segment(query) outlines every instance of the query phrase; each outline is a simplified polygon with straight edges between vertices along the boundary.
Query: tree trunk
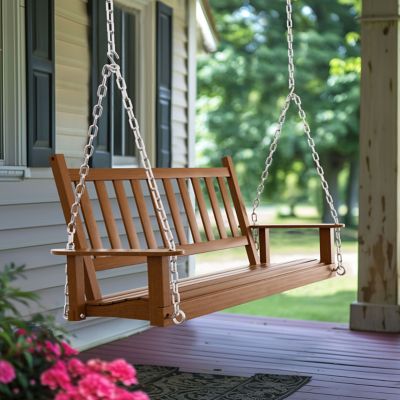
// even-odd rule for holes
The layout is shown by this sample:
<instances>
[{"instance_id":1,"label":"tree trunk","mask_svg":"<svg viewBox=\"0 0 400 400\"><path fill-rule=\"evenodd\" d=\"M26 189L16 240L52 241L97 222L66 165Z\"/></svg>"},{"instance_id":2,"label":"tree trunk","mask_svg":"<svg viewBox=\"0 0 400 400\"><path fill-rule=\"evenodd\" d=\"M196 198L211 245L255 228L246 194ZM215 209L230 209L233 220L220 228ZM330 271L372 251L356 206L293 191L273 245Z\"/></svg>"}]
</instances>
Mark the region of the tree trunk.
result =
<instances>
[{"instance_id":1,"label":"tree trunk","mask_svg":"<svg viewBox=\"0 0 400 400\"><path fill-rule=\"evenodd\" d=\"M353 159L350 163L349 177L348 178L346 192L346 200L347 212L344 221L346 225L350 227L356 225L356 219L354 214L354 210L358 204L358 192L359 170L359 163L358 159Z\"/></svg>"},{"instance_id":2,"label":"tree trunk","mask_svg":"<svg viewBox=\"0 0 400 400\"><path fill-rule=\"evenodd\" d=\"M326 162L324 162L325 170L325 178L329 186L329 190L332 197L334 205L337 211L339 207L340 203L339 198L340 198L339 193L338 176L342 168L342 163L335 155L326 157ZM325 193L326 192L322 191L323 199L323 222L328 223L333 222L332 217L330 212L330 208L326 201L325 197Z\"/></svg>"}]
</instances>

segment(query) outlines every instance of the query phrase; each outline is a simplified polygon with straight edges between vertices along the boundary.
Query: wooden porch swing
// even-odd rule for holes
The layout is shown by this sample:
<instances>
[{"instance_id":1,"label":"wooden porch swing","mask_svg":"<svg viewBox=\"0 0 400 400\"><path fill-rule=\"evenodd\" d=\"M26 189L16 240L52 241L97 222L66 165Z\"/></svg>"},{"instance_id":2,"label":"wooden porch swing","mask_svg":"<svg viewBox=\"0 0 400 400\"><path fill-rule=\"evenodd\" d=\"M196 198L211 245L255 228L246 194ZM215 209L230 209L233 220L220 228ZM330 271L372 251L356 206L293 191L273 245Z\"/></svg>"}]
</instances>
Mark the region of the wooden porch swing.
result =
<instances>
[{"instance_id":1,"label":"wooden porch swing","mask_svg":"<svg viewBox=\"0 0 400 400\"><path fill-rule=\"evenodd\" d=\"M109 63L104 66L102 74L103 78L98 90L98 101L93 110L93 122L88 131L88 141L84 151L84 161L80 169L68 169L63 154L51 157L51 164L67 226L68 242L65 249L52 250L53 254L67 256L65 301L64 316L71 321L79 321L91 316L130 318L148 320L152 325L166 326L256 299L325 279L345 272L342 262L339 222L300 101L294 90L294 72L292 44L291 0L287 0L289 59L289 93L282 111L253 205L252 223L249 222L231 158L225 157L220 168L155 168L151 167L120 69L116 61L113 18L113 0L106 0ZM327 200L332 212L334 224L292 225L258 225L256 212L289 105L293 101L297 105ZM89 169L89 162L94 150L93 143L98 131L97 123L102 113L102 101L107 93L107 81L113 75L122 94L123 102L144 168L124 169ZM281 228L319 228L320 259L306 259L271 265L269 246L269 230ZM179 280L177 261L178 257L237 247L245 247L248 258L248 265L231 270ZM103 296L96 276L97 271L135 265L147 263L148 287ZM110 246L104 245L95 216L95 209L99 203ZM160 182L163 186L175 234L171 230L159 188ZM128 244L123 246L117 219L122 221ZM196 204L201 218L202 227L198 226L195 214ZM152 226L151 217L156 214L158 225L157 230ZM139 240L138 230L143 230L145 244ZM145 198L148 190L152 201L149 205ZM207 203L211 205L212 219L208 213ZM335 260L334 243L336 239L337 266ZM138 214L137 221L133 217L134 208ZM211 221L215 220L216 232ZM190 194L193 189L194 200Z\"/></svg>"}]
</instances>

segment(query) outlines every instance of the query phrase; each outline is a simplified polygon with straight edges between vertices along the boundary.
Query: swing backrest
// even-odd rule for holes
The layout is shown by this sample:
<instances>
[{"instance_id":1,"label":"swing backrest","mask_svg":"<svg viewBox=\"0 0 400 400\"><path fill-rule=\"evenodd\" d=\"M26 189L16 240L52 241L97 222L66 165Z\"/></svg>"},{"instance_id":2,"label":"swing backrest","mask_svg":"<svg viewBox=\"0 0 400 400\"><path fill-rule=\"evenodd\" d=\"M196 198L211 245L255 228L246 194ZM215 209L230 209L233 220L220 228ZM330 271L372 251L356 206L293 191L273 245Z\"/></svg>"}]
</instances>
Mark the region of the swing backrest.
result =
<instances>
[{"instance_id":1,"label":"swing backrest","mask_svg":"<svg viewBox=\"0 0 400 400\"><path fill-rule=\"evenodd\" d=\"M178 247L185 250L185 254L189 255L237 247L246 247L249 263L253 265L258 263L258 257L252 236L246 211L230 157L224 157L222 168L154 168L154 175L157 180ZM144 168L95 168L90 170L87 180L87 188L81 202L83 221L78 220L75 244L77 249L90 248L96 249L109 248L153 249L167 247L165 236L160 228L149 192ZM73 187L79 180L79 169L67 169L63 154L51 157L51 163L66 222L70 220L70 209L73 202ZM93 261L95 270L102 270L146 262L144 257L99 257Z\"/></svg>"}]
</instances>

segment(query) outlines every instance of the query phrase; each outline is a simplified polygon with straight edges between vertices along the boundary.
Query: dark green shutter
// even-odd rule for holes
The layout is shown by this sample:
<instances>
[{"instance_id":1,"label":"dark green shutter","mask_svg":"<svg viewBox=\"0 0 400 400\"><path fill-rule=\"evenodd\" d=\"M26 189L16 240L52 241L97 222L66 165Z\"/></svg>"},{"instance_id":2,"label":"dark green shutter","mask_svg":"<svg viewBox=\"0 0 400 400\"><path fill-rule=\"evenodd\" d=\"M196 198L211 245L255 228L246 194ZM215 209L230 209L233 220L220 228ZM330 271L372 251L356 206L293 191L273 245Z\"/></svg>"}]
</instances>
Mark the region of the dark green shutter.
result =
<instances>
[{"instance_id":1,"label":"dark green shutter","mask_svg":"<svg viewBox=\"0 0 400 400\"><path fill-rule=\"evenodd\" d=\"M156 56L156 75L157 79L156 88L156 134L157 156L157 167L171 167L171 141L172 137L171 126L172 96L172 48L173 44L172 40L173 24L173 12L171 8L160 2L157 2L157 17Z\"/></svg>"},{"instance_id":2,"label":"dark green shutter","mask_svg":"<svg viewBox=\"0 0 400 400\"><path fill-rule=\"evenodd\" d=\"M90 124L92 120L92 109L95 102L97 102L97 88L102 78L101 73L103 66L107 60L107 45L105 0L91 0L89 3L91 19L91 91L89 111ZM107 167L111 166L111 143L113 124L113 113L111 112L112 102L112 93L113 89L112 85L108 84L108 92L106 98L103 99L103 113L99 121L99 130L97 138L95 142L95 152L92 159L92 167Z\"/></svg>"},{"instance_id":3,"label":"dark green shutter","mask_svg":"<svg viewBox=\"0 0 400 400\"><path fill-rule=\"evenodd\" d=\"M27 57L27 104L28 166L35 167L45 167L49 165L49 157L54 153L55 147L55 86L54 39L54 0L26 0L26 35Z\"/></svg>"}]
</instances>

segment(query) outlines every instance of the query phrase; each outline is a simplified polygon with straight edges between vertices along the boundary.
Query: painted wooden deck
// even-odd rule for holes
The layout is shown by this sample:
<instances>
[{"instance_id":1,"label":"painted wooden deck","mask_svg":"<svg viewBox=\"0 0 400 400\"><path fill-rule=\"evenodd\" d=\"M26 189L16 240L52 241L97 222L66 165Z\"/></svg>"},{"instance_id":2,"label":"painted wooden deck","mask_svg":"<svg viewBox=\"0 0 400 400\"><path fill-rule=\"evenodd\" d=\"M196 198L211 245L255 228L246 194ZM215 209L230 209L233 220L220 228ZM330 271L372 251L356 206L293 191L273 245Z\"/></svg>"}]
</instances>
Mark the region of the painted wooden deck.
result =
<instances>
[{"instance_id":1,"label":"painted wooden deck","mask_svg":"<svg viewBox=\"0 0 400 400\"><path fill-rule=\"evenodd\" d=\"M154 328L139 334L92 349L84 353L83 357L100 357L104 359L123 357L133 364L151 364L180 367L184 371L218 373L247 376L256 373L295 374L312 376L312 381L290 397L291 400L373 399L390 400L400 400L400 335L352 332L344 325L336 324L240 316L218 313L190 321L179 327Z\"/></svg>"}]
</instances>

